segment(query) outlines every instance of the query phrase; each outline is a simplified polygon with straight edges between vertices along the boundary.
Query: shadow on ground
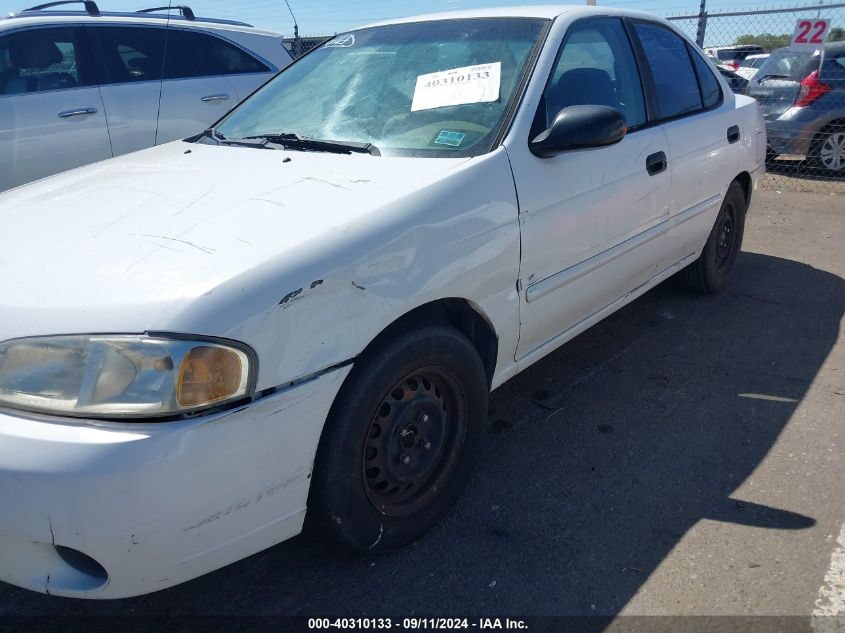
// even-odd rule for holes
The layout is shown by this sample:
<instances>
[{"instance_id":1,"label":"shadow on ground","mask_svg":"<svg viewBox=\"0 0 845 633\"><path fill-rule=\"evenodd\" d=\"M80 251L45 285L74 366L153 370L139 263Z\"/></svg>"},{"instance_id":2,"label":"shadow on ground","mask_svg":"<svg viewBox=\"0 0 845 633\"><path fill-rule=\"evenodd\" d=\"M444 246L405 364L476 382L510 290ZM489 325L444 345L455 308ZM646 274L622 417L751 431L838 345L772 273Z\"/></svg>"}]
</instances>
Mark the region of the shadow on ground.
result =
<instances>
[{"instance_id":1,"label":"shadow on ground","mask_svg":"<svg viewBox=\"0 0 845 633\"><path fill-rule=\"evenodd\" d=\"M814 525L814 519L783 508L761 506L733 496L734 491L767 456L836 341L845 304L845 280L798 262L743 252L730 290L716 296L698 297L665 283L545 359L494 392L482 462L458 506L437 529L404 551L373 558L334 552L312 537L302 536L185 585L136 599L96 603L53 598L5 586L0 589L0 614L116 614L193 615L198 614L475 615L617 614L688 530L704 518L778 530L799 530Z\"/></svg>"}]
</instances>

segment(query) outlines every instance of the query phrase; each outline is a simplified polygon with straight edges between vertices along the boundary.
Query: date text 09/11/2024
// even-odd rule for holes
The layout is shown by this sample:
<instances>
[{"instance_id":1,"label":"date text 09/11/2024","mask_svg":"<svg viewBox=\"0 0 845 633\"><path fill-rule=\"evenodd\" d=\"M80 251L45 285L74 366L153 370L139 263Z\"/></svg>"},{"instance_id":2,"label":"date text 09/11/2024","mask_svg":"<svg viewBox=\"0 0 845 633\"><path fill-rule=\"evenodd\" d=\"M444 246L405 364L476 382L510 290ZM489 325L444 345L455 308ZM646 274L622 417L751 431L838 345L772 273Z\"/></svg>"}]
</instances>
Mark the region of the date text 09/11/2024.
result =
<instances>
[{"instance_id":1,"label":"date text 09/11/2024","mask_svg":"<svg viewBox=\"0 0 845 633\"><path fill-rule=\"evenodd\" d=\"M349 629L359 630L363 629L382 630L469 630L473 629L482 630L528 630L528 625L524 620L507 618L480 618L476 619L435 617L423 618L416 617L397 620L390 618L373 617L375 618L309 618L308 623L308 630Z\"/></svg>"}]
</instances>

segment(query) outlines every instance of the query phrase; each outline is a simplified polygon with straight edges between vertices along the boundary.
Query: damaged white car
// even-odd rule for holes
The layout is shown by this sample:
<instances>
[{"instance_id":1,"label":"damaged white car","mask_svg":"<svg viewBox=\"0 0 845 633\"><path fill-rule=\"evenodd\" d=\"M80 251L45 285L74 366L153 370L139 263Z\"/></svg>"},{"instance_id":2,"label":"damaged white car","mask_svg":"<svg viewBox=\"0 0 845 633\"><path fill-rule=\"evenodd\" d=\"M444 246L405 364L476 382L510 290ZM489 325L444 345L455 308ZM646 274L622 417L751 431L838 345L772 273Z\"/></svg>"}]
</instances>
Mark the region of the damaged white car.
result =
<instances>
[{"instance_id":1,"label":"damaged white car","mask_svg":"<svg viewBox=\"0 0 845 633\"><path fill-rule=\"evenodd\" d=\"M456 501L478 457L490 390L676 272L696 291L718 291L728 280L740 249L745 213L763 171L766 134L754 100L733 94L698 48L666 22L642 14L601 7L522 8L464 12L394 21L345 33L293 64L202 135L57 175L0 196L0 580L65 597L115 598L159 590L216 569L298 534L306 515L331 538L361 550L382 551L404 546L428 531Z\"/></svg>"}]
</instances>

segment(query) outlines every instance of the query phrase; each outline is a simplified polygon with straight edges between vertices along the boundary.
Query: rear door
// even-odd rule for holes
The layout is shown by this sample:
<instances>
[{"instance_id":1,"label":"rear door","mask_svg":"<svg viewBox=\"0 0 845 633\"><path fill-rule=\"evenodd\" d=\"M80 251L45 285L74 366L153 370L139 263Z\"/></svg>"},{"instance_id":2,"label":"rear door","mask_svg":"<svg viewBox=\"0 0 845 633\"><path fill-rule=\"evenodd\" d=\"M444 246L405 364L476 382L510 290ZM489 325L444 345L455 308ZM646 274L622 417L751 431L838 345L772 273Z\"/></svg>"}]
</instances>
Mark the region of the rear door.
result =
<instances>
[{"instance_id":1,"label":"rear door","mask_svg":"<svg viewBox=\"0 0 845 633\"><path fill-rule=\"evenodd\" d=\"M68 169L107 158L112 155L106 120L82 26L24 28L0 35L0 191Z\"/></svg>"},{"instance_id":2,"label":"rear door","mask_svg":"<svg viewBox=\"0 0 845 633\"><path fill-rule=\"evenodd\" d=\"M183 29L171 26L168 35L164 76L162 87L158 137L159 144L186 137L200 132L222 116L238 103L241 92L245 97L271 73L270 67L241 48L219 36L193 29Z\"/></svg>"},{"instance_id":3,"label":"rear door","mask_svg":"<svg viewBox=\"0 0 845 633\"><path fill-rule=\"evenodd\" d=\"M633 20L632 24L646 62L646 67L650 75L657 116L653 122L659 124L667 136L669 148L668 162L671 173L670 217L677 218L668 234L665 253L667 257L676 261L691 254L700 247L700 224L712 224L728 185L738 172L744 139L756 139L756 130L742 129L737 111L733 106L733 97L723 90L710 65L684 38L662 24L643 20Z\"/></svg>"},{"instance_id":4,"label":"rear door","mask_svg":"<svg viewBox=\"0 0 845 633\"><path fill-rule=\"evenodd\" d=\"M149 147L155 144L166 31L163 27L149 26L96 25L85 27L92 45L98 79L107 117L114 155L119 155Z\"/></svg>"}]
</instances>

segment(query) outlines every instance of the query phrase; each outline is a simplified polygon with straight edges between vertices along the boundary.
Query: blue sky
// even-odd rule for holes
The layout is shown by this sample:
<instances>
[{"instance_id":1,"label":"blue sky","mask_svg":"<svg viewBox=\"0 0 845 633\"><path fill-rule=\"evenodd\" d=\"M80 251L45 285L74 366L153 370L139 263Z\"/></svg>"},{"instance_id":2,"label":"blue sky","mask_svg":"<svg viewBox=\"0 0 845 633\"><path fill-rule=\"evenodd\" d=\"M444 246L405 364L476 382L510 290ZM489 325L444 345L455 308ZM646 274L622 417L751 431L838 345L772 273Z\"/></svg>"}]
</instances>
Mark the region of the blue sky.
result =
<instances>
[{"instance_id":1,"label":"blue sky","mask_svg":"<svg viewBox=\"0 0 845 633\"><path fill-rule=\"evenodd\" d=\"M345 30L376 20L428 12L495 6L523 4L540 4L543 0L524 1L512 0L288 0L298 20L301 34L327 34ZM259 27L281 32L286 35L292 34L293 22L283 0L172 0L189 4L198 15L243 20ZM662 16L695 13L698 9L699 0L597 0L599 4L618 6L648 11ZM766 8L815 4L812 0L769 0L765 3L745 0L707 0L708 11ZM133 10L157 4L166 4L168 0L97 0L102 10ZM0 15L24 8L48 0L0 0Z\"/></svg>"}]
</instances>

